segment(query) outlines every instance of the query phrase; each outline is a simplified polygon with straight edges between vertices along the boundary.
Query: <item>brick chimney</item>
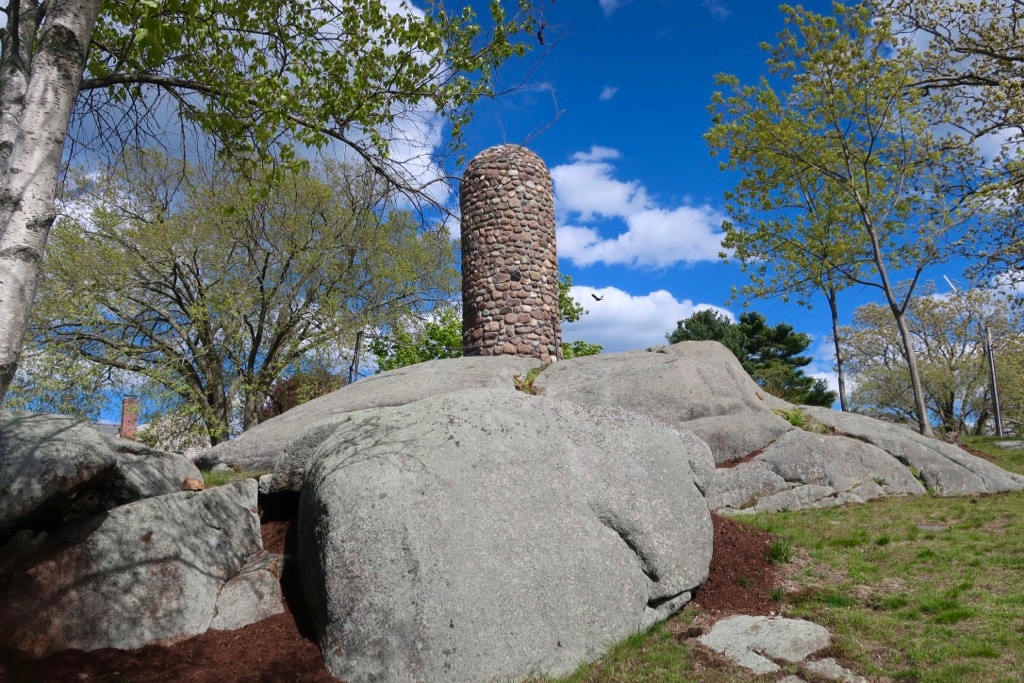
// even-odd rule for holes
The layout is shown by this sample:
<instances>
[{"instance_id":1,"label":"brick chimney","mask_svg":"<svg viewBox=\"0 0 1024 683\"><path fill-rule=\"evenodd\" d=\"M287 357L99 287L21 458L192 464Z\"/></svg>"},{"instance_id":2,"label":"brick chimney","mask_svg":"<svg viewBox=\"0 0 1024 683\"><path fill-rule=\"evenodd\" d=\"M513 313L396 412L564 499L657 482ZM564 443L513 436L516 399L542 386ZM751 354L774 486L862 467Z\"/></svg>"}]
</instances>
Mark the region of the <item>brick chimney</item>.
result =
<instances>
[{"instance_id":1,"label":"brick chimney","mask_svg":"<svg viewBox=\"0 0 1024 683\"><path fill-rule=\"evenodd\" d=\"M134 396L123 396L122 403L121 420L120 424L119 437L125 439L132 440L136 440L137 429L138 425L139 403L138 398Z\"/></svg>"}]
</instances>

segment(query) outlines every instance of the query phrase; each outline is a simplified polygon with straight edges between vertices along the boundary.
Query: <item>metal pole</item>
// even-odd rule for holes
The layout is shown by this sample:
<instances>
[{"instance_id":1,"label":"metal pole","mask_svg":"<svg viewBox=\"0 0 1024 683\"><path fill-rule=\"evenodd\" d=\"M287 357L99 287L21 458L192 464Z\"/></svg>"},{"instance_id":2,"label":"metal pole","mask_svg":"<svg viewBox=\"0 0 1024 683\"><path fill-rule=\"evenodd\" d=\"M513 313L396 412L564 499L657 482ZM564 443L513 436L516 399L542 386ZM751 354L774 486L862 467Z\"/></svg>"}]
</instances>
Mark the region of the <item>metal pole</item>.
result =
<instances>
[{"instance_id":1,"label":"metal pole","mask_svg":"<svg viewBox=\"0 0 1024 683\"><path fill-rule=\"evenodd\" d=\"M987 358L989 369L991 390L992 390L994 409L994 417L997 436L1003 437L1003 431L995 367L994 356L992 351L990 333L986 323L983 327L984 339L983 337L984 351ZM948 277L943 276L950 288L959 296L960 292Z\"/></svg>"},{"instance_id":2,"label":"metal pole","mask_svg":"<svg viewBox=\"0 0 1024 683\"><path fill-rule=\"evenodd\" d=\"M995 424L997 436L1003 437L1003 431L995 365L991 344L990 332L988 326L984 325L984 332L985 351L988 361L991 386L993 396Z\"/></svg>"}]
</instances>

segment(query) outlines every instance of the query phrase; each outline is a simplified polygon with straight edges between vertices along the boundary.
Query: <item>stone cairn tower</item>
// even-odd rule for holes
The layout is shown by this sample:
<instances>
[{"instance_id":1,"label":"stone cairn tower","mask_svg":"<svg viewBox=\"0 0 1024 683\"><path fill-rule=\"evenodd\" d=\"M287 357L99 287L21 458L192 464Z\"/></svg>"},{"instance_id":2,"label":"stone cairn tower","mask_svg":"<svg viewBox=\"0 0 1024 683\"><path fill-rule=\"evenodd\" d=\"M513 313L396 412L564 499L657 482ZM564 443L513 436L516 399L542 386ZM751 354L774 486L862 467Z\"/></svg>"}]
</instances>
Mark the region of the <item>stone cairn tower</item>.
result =
<instances>
[{"instance_id":1,"label":"stone cairn tower","mask_svg":"<svg viewBox=\"0 0 1024 683\"><path fill-rule=\"evenodd\" d=\"M561 358L561 340L553 188L549 172L541 159L526 148L516 145L501 145L484 150L468 164L460 188L461 218L463 310L463 355L509 355L535 357L546 363Z\"/></svg>"}]
</instances>

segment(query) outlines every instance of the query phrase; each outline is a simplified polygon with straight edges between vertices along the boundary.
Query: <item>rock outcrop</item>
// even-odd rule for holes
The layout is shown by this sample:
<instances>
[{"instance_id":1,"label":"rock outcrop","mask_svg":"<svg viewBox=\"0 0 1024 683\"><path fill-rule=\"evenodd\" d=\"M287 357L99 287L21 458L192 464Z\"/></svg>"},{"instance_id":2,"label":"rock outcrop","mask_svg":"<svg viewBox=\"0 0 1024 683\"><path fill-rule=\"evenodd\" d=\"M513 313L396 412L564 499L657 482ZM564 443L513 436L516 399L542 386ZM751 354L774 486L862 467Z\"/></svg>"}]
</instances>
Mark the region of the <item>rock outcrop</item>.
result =
<instances>
[{"instance_id":1,"label":"rock outcrop","mask_svg":"<svg viewBox=\"0 0 1024 683\"><path fill-rule=\"evenodd\" d=\"M83 519L133 501L179 491L184 480L191 478L201 479L201 471L183 456L155 450L131 441L102 436L85 421L71 417L15 413L0 416L0 545L9 533L20 528L47 526L69 519Z\"/></svg>"},{"instance_id":2,"label":"rock outcrop","mask_svg":"<svg viewBox=\"0 0 1024 683\"><path fill-rule=\"evenodd\" d=\"M640 351L584 357L552 365L538 375L535 384L545 395L584 404L609 406L649 416L671 425L694 432L708 444L719 463L742 457L768 444L795 428L771 410L785 404L762 391L743 369L733 354L718 342L687 342Z\"/></svg>"},{"instance_id":3,"label":"rock outcrop","mask_svg":"<svg viewBox=\"0 0 1024 683\"><path fill-rule=\"evenodd\" d=\"M563 674L600 655L609 645L666 617L689 600L690 591L706 580L713 532L702 492L714 468L709 450L698 438L642 416L607 408L589 407L513 391L478 389L443 395L396 408L352 412L310 459L300 507L298 548L302 582L329 668L338 678L354 683L365 681L518 680L534 673Z\"/></svg>"},{"instance_id":4,"label":"rock outcrop","mask_svg":"<svg viewBox=\"0 0 1024 683\"><path fill-rule=\"evenodd\" d=\"M716 470L708 495L709 506L720 512L753 512L822 507L845 503L860 503L886 495L912 495L925 493L926 489L908 468L880 448L854 439L795 430L785 434L765 448L761 454L740 465Z\"/></svg>"},{"instance_id":5,"label":"rock outcrop","mask_svg":"<svg viewBox=\"0 0 1024 683\"><path fill-rule=\"evenodd\" d=\"M585 404L611 406L642 414L694 433L707 443L719 465L750 457L733 468L717 470L707 494L710 508L724 512L748 512L819 507L870 500L885 495L923 494L956 495L1024 489L1024 477L1008 472L953 445L922 436L905 428L867 417L820 408L794 406L762 392L727 348L715 342L685 342L648 350L575 359L544 369L534 383L547 395ZM810 433L797 428L778 414L799 410L826 433Z\"/></svg>"},{"instance_id":6,"label":"rock outcrop","mask_svg":"<svg viewBox=\"0 0 1024 683\"><path fill-rule=\"evenodd\" d=\"M249 470L275 469L268 493L299 492L306 463L312 453L344 420L347 413L364 409L400 406L429 397L474 388L495 388L513 392L513 376L525 374L538 363L534 359L500 356L483 358L463 358L438 360L401 368L361 380L342 389L300 405L244 433L240 438L223 443L202 453L195 463L206 470L220 464L237 465Z\"/></svg>"},{"instance_id":7,"label":"rock outcrop","mask_svg":"<svg viewBox=\"0 0 1024 683\"><path fill-rule=\"evenodd\" d=\"M535 359L500 356L434 361L371 377L289 411L202 455L201 465L274 471L259 483L259 496L299 495L298 566L302 589L331 672L347 681L519 680L529 675L565 673L683 606L708 573L712 539L709 510L736 513L826 506L890 495L960 495L1022 489L1024 480L958 448L867 417L787 404L762 392L727 349L710 341L569 360L543 367ZM236 628L281 609L279 582L285 559L265 554L259 541L256 481L202 491L178 491L200 473L184 458L101 436L68 417L0 416L0 545L0 626L12 647L36 653L62 648L133 647L216 628ZM794 411L816 428L812 433L793 426Z\"/></svg>"},{"instance_id":8,"label":"rock outcrop","mask_svg":"<svg viewBox=\"0 0 1024 683\"><path fill-rule=\"evenodd\" d=\"M248 560L262 550L256 506L256 481L250 480L197 493L183 492L146 499L118 507L100 518L88 520L48 539L25 566L16 568L4 577L0 591L0 623L5 624L5 646L40 656L59 649L136 648L151 642L179 638L207 631L217 611L217 597L225 583L240 573Z\"/></svg>"},{"instance_id":9,"label":"rock outcrop","mask_svg":"<svg viewBox=\"0 0 1024 683\"><path fill-rule=\"evenodd\" d=\"M957 446L923 436L905 428L857 414L843 413L822 408L808 407L804 411L813 418L838 433L874 445L886 452L913 472L929 490L939 495L965 495L1002 492L1021 489L1024 485L1024 477L1004 470L986 460L973 456Z\"/></svg>"}]
</instances>

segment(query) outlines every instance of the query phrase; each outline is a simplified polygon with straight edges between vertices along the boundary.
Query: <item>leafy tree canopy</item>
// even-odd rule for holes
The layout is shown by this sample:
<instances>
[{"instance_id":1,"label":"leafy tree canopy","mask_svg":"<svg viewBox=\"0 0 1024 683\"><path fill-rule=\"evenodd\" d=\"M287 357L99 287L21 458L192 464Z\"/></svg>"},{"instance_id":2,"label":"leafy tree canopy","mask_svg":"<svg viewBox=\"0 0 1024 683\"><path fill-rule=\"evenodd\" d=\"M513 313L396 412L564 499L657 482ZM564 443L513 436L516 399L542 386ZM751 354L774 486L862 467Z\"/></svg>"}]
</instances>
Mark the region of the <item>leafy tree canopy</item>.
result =
<instances>
[{"instance_id":1,"label":"leafy tree canopy","mask_svg":"<svg viewBox=\"0 0 1024 683\"><path fill-rule=\"evenodd\" d=\"M456 285L450 239L441 231L424 231L410 213L398 208L386 183L365 169L325 161L311 173L286 173L262 196L253 195L245 177L238 177L233 166L195 167L154 152L129 152L123 162L99 177L82 176L76 190L81 219L65 219L56 227L33 320L33 342L55 353L131 373L165 389L200 414L214 443L257 423L274 383L316 364L336 365L354 342L356 330L391 322L449 297Z\"/></svg>"},{"instance_id":2,"label":"leafy tree canopy","mask_svg":"<svg viewBox=\"0 0 1024 683\"><path fill-rule=\"evenodd\" d=\"M921 374L929 411L946 432L984 434L994 415L988 364L983 341L988 327L996 362L998 385L1007 400L1001 401L1007 414L1019 415L1024 406L1018 404L1024 389L1015 366L1019 359L1021 330L1024 324L1017 303L1003 294L992 290L971 289L951 296L924 295L914 298L907 317L921 364ZM842 342L855 388L851 397L855 408L860 411L890 415L899 419L914 419L914 405L907 391L909 376L898 333L887 310L877 304L867 304L855 309L852 324L842 329Z\"/></svg>"},{"instance_id":3,"label":"leafy tree canopy","mask_svg":"<svg viewBox=\"0 0 1024 683\"><path fill-rule=\"evenodd\" d=\"M502 94L496 71L507 59L524 54L541 25L540 10L528 0L495 0L489 4L489 18L482 20L464 3L452 8L440 1L427 3L427 10L388 1L293 0L285 3L256 0L63 0L10 0L1 8L6 20L0 28L0 201L0 401L14 377L38 283L44 251L55 216L56 182L64 159L84 150L89 159L116 160L126 144L144 147L158 144L189 160L207 159L215 153L255 164L257 177L272 181L300 165L299 152L333 147L340 157L371 169L413 202L443 203L448 193L434 184L443 183L440 156L460 151L462 135L477 100Z\"/></svg>"},{"instance_id":4,"label":"leafy tree canopy","mask_svg":"<svg viewBox=\"0 0 1024 683\"><path fill-rule=\"evenodd\" d=\"M298 370L289 376L278 381L272 386L260 413L260 420L263 421L279 415L296 406L339 389L346 383L346 378L323 367L313 367L308 369Z\"/></svg>"},{"instance_id":5,"label":"leafy tree canopy","mask_svg":"<svg viewBox=\"0 0 1024 683\"><path fill-rule=\"evenodd\" d=\"M370 341L368 348L376 359L378 373L435 359L462 357L462 325L461 316L455 308L444 308L435 319L424 322L420 329L411 332L406 328L397 330L389 337L379 337Z\"/></svg>"},{"instance_id":6,"label":"leafy tree canopy","mask_svg":"<svg viewBox=\"0 0 1024 683\"><path fill-rule=\"evenodd\" d=\"M797 332L788 324L768 325L764 316L752 311L744 312L737 323L733 323L727 316L711 309L704 309L677 323L677 328L666 336L670 343L685 341L719 341L733 352L749 375L769 393L795 404L830 406L837 400L836 393L828 389L826 381L806 376L801 369L811 362L811 358L798 355L807 349L811 342L809 335Z\"/></svg>"},{"instance_id":7,"label":"leafy tree canopy","mask_svg":"<svg viewBox=\"0 0 1024 683\"><path fill-rule=\"evenodd\" d=\"M851 284L874 289L885 302L901 334L921 433L931 435L914 349L904 317L916 284L926 269L947 261L970 246L993 205L975 193L986 172L981 156L954 126L935 127L934 110L914 77L918 53L900 42L891 22L874 14L870 2L849 7L836 3L829 17L797 7L783 6L787 27L777 44L767 46L769 78L745 86L734 75L718 77L724 91L713 94L713 125L706 136L713 153L725 155L723 170L740 172L740 181L726 196L730 220L724 222L726 257L737 259L752 277L752 294L805 297L815 290L827 296L833 311L833 331L837 325L836 295ZM896 291L895 273L911 282L901 293Z\"/></svg>"}]
</instances>

